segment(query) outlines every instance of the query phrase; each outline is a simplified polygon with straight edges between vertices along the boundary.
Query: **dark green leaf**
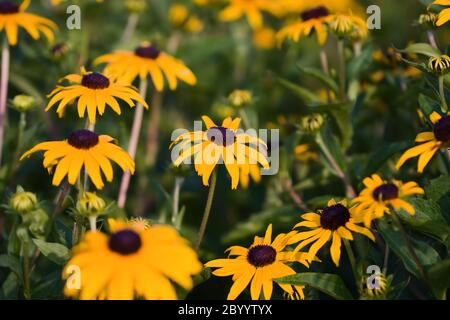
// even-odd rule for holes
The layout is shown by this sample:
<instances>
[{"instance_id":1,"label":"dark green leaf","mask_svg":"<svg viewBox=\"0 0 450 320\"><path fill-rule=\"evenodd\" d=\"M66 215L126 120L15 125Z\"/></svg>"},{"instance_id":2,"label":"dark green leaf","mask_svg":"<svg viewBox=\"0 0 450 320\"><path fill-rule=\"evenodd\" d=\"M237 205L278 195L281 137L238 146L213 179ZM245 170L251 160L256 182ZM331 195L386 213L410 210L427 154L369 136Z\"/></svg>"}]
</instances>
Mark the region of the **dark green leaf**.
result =
<instances>
[{"instance_id":1,"label":"dark green leaf","mask_svg":"<svg viewBox=\"0 0 450 320\"><path fill-rule=\"evenodd\" d=\"M428 57L436 57L441 55L441 54L438 49L434 48L430 44L426 43L413 43L406 48L402 50L398 50L401 52L413 54L419 54L424 55Z\"/></svg>"},{"instance_id":2,"label":"dark green leaf","mask_svg":"<svg viewBox=\"0 0 450 320\"><path fill-rule=\"evenodd\" d=\"M289 81L284 79L278 78L278 82L285 88L287 89L301 99L302 102L308 105L315 103L319 103L320 99L310 90L297 85Z\"/></svg>"},{"instance_id":3,"label":"dark green leaf","mask_svg":"<svg viewBox=\"0 0 450 320\"><path fill-rule=\"evenodd\" d=\"M299 273L294 275L281 278L276 280L276 282L285 284L296 285L307 285L312 287L336 299L341 300L349 300L354 299L342 280L339 276L334 274L318 273L309 272L307 273Z\"/></svg>"},{"instance_id":4,"label":"dark green leaf","mask_svg":"<svg viewBox=\"0 0 450 320\"><path fill-rule=\"evenodd\" d=\"M8 268L17 275L20 280L22 277L22 267L18 258L14 256L10 255L0 255L0 267Z\"/></svg>"},{"instance_id":5,"label":"dark green leaf","mask_svg":"<svg viewBox=\"0 0 450 320\"><path fill-rule=\"evenodd\" d=\"M50 260L54 262L59 265L63 265L67 262L70 257L70 250L62 244L56 243L51 243L38 239L33 239L33 241L40 251L45 256Z\"/></svg>"},{"instance_id":6,"label":"dark green leaf","mask_svg":"<svg viewBox=\"0 0 450 320\"><path fill-rule=\"evenodd\" d=\"M318 80L323 84L325 85L335 93L337 94L339 90L339 89L338 85L334 79L329 76L328 76L322 71L315 68L308 67L297 64L297 65L301 72L312 77L313 77Z\"/></svg>"},{"instance_id":7,"label":"dark green leaf","mask_svg":"<svg viewBox=\"0 0 450 320\"><path fill-rule=\"evenodd\" d=\"M427 273L429 282L436 297L436 298L444 300L446 299L446 292L449 287L450 289L450 259L446 259L435 264L427 268Z\"/></svg>"},{"instance_id":8,"label":"dark green leaf","mask_svg":"<svg viewBox=\"0 0 450 320\"><path fill-rule=\"evenodd\" d=\"M388 160L394 155L404 150L408 147L412 145L412 141L401 141L403 142L398 142L390 144L381 148L372 155L367 163L366 167L363 172L364 177L368 176L373 173L377 172L380 167Z\"/></svg>"}]
</instances>

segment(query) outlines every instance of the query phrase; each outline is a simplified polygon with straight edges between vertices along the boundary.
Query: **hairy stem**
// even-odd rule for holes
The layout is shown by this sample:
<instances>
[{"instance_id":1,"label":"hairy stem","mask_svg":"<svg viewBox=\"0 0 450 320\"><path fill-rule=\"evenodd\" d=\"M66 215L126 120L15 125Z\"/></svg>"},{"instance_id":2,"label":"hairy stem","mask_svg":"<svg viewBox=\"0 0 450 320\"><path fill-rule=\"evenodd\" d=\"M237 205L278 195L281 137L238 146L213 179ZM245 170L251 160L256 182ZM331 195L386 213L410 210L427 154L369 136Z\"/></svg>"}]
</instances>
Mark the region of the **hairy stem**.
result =
<instances>
[{"instance_id":1,"label":"hairy stem","mask_svg":"<svg viewBox=\"0 0 450 320\"><path fill-rule=\"evenodd\" d=\"M8 86L9 78L10 58L10 54L9 45L6 37L4 37L2 50L1 65L0 93L0 166L2 162L3 150L4 138L5 126L7 114L7 106Z\"/></svg>"},{"instance_id":2,"label":"hairy stem","mask_svg":"<svg viewBox=\"0 0 450 320\"><path fill-rule=\"evenodd\" d=\"M176 226L179 214L179 199L181 187L184 181L184 178L179 177L175 177L175 184L173 192L173 204L172 221L171 221L173 226Z\"/></svg>"},{"instance_id":3,"label":"hairy stem","mask_svg":"<svg viewBox=\"0 0 450 320\"><path fill-rule=\"evenodd\" d=\"M197 252L198 252L202 243L204 236L207 224L210 214L213 200L216 186L217 178L217 170L215 170L212 174L207 200L205 208L200 227L198 234L196 243L195 248Z\"/></svg>"},{"instance_id":4,"label":"hairy stem","mask_svg":"<svg viewBox=\"0 0 450 320\"><path fill-rule=\"evenodd\" d=\"M345 51L345 47L344 40L339 38L338 43L338 47L337 52L338 50L339 68L339 82L340 94L340 98L342 102L346 102L347 101L346 88L346 70Z\"/></svg>"},{"instance_id":5,"label":"hairy stem","mask_svg":"<svg viewBox=\"0 0 450 320\"><path fill-rule=\"evenodd\" d=\"M320 52L320 60L322 69L325 75L330 76L328 59L327 53L324 48L325 47L321 47ZM329 104L332 100L330 90L328 87L326 90L327 100L327 101Z\"/></svg>"},{"instance_id":6,"label":"hairy stem","mask_svg":"<svg viewBox=\"0 0 450 320\"><path fill-rule=\"evenodd\" d=\"M135 159L142 124L144 108L142 104L138 103L136 107L130 139L128 147L128 152L132 159ZM118 205L120 208L124 208L126 202L128 190L131 178L131 172L125 171L122 177L118 198ZM139 93L140 92L141 97L145 100L146 96L148 80L146 79L142 80L141 78Z\"/></svg>"}]
</instances>

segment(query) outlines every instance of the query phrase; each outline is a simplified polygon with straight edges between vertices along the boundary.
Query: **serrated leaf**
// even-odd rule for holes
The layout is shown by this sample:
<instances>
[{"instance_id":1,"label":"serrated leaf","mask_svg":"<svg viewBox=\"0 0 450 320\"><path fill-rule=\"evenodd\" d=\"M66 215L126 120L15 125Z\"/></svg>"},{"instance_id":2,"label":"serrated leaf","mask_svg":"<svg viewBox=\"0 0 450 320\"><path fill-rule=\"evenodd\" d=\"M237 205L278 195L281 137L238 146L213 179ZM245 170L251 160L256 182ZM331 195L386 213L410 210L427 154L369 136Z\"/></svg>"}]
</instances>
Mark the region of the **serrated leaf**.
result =
<instances>
[{"instance_id":1,"label":"serrated leaf","mask_svg":"<svg viewBox=\"0 0 450 320\"><path fill-rule=\"evenodd\" d=\"M307 285L312 287L338 300L352 300L353 298L349 291L346 287L342 279L338 275L332 274L307 272L309 273L299 273L294 275L281 278L275 280L276 282L284 284L295 285Z\"/></svg>"},{"instance_id":2,"label":"serrated leaf","mask_svg":"<svg viewBox=\"0 0 450 320\"><path fill-rule=\"evenodd\" d=\"M446 298L446 292L449 287L450 289L450 259L446 259L435 264L427 268L427 273L429 282L432 288L433 292L438 299L445 300Z\"/></svg>"},{"instance_id":3,"label":"serrated leaf","mask_svg":"<svg viewBox=\"0 0 450 320\"><path fill-rule=\"evenodd\" d=\"M395 229L384 221L380 221L377 223L378 229L383 238L392 250L402 261L406 269L418 279L422 278L420 270L409 250L399 230ZM437 263L440 259L439 254L428 244L422 241L416 240L411 237L409 237L412 246L417 256L422 267L428 266Z\"/></svg>"},{"instance_id":4,"label":"serrated leaf","mask_svg":"<svg viewBox=\"0 0 450 320\"><path fill-rule=\"evenodd\" d=\"M63 265L69 260L70 256L70 250L62 244L56 243L51 243L38 239L33 239L33 241L38 248L45 257L59 265Z\"/></svg>"},{"instance_id":5,"label":"serrated leaf","mask_svg":"<svg viewBox=\"0 0 450 320\"><path fill-rule=\"evenodd\" d=\"M398 50L401 52L413 54L419 54L424 55L428 57L436 57L441 55L442 54L438 50L427 43L414 43L402 50Z\"/></svg>"}]
</instances>

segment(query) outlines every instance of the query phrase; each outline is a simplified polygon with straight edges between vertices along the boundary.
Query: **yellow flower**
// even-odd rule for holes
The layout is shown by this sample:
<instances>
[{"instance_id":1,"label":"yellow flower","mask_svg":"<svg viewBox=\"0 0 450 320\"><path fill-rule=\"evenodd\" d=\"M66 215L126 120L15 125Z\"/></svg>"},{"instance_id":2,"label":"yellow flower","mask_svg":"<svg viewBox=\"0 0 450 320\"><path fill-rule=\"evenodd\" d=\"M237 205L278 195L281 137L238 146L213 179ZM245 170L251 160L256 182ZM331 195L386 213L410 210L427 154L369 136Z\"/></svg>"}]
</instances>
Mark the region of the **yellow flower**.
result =
<instances>
[{"instance_id":1,"label":"yellow flower","mask_svg":"<svg viewBox=\"0 0 450 320\"><path fill-rule=\"evenodd\" d=\"M303 144L296 146L294 149L294 154L295 158L297 161L306 162L310 160L318 160L318 154L315 152L310 150L310 146L307 144Z\"/></svg>"},{"instance_id":2,"label":"yellow flower","mask_svg":"<svg viewBox=\"0 0 450 320\"><path fill-rule=\"evenodd\" d=\"M374 236L370 230L357 224L361 221L356 218L355 207L349 207L346 201L337 202L333 199L328 202L327 207L317 213L313 212L307 213L301 216L304 221L297 224L294 228L307 227L313 230L299 232L290 238L289 244L300 242L294 250L295 253L313 242L308 252L307 260L312 261L318 252L328 241L332 240L330 251L332 259L336 266L339 266L341 251L341 243L342 239L353 240L352 231L361 234L375 241Z\"/></svg>"},{"instance_id":3,"label":"yellow flower","mask_svg":"<svg viewBox=\"0 0 450 320\"><path fill-rule=\"evenodd\" d=\"M257 29L263 27L263 18L262 11L268 12L273 15L278 16L282 12L282 8L277 1L267 0L228 0L228 6L219 13L219 20L227 22L237 20L245 15L249 24L253 29Z\"/></svg>"},{"instance_id":4,"label":"yellow flower","mask_svg":"<svg viewBox=\"0 0 450 320\"><path fill-rule=\"evenodd\" d=\"M174 4L170 6L169 11L169 20L171 24L177 27L181 26L183 24L187 21L189 14L189 12L186 6L181 4Z\"/></svg>"},{"instance_id":5,"label":"yellow flower","mask_svg":"<svg viewBox=\"0 0 450 320\"><path fill-rule=\"evenodd\" d=\"M298 0L278 0L283 7L285 14L297 14L310 9L320 6L325 6L332 12L336 12L345 11L351 9L352 11L359 12L364 11L358 3L353 0Z\"/></svg>"},{"instance_id":6,"label":"yellow flower","mask_svg":"<svg viewBox=\"0 0 450 320\"><path fill-rule=\"evenodd\" d=\"M183 62L161 51L154 46L147 42L143 42L134 52L123 51L119 51L101 56L94 61L94 64L108 63L105 69L105 73L110 74L115 78L123 80L132 83L138 76L143 80L150 76L155 87L158 91L162 91L164 87L164 74L167 79L170 89L174 91L177 87L177 78L190 85L194 85L198 82L192 71L185 66Z\"/></svg>"},{"instance_id":7,"label":"yellow flower","mask_svg":"<svg viewBox=\"0 0 450 320\"><path fill-rule=\"evenodd\" d=\"M230 93L229 97L228 95L228 100L231 105L238 108L250 104L253 100L253 95L251 91L247 90L241 90L237 89Z\"/></svg>"},{"instance_id":8,"label":"yellow flower","mask_svg":"<svg viewBox=\"0 0 450 320\"><path fill-rule=\"evenodd\" d=\"M295 274L296 272L287 264L293 262L299 262L309 268L309 264L305 258L306 254L302 252L295 253L288 251L284 251L290 236L292 233L278 235L272 243L272 225L269 225L263 238L256 236L252 245L248 248L237 246L233 246L228 249L230 258L224 259L216 259L205 264L206 267L217 268L212 275L221 276L233 276L233 284L226 299L231 300L235 300L250 283L250 291L252 300L257 300L261 298L261 292L264 299L268 300L271 299L273 288L273 280L279 278ZM304 300L303 290L304 286L294 286L283 284L278 285L291 296L298 295ZM231 256L236 256L236 258L231 258Z\"/></svg>"},{"instance_id":9,"label":"yellow flower","mask_svg":"<svg viewBox=\"0 0 450 320\"><path fill-rule=\"evenodd\" d=\"M13 1L7 0L0 0L0 31L5 30L8 43L13 46L17 44L19 26L26 30L31 37L36 40L40 38L40 33L45 35L49 42L53 42L54 36L52 29L57 29L57 25L50 20L36 15L25 12L32 0L24 0L20 6Z\"/></svg>"},{"instance_id":10,"label":"yellow flower","mask_svg":"<svg viewBox=\"0 0 450 320\"><path fill-rule=\"evenodd\" d=\"M436 26L441 26L446 23L450 20L450 8L446 8L439 12L438 19L436 23ZM437 0L430 4L431 5L450 6L450 0Z\"/></svg>"},{"instance_id":11,"label":"yellow flower","mask_svg":"<svg viewBox=\"0 0 450 320\"><path fill-rule=\"evenodd\" d=\"M364 223L366 227L370 227L372 220L381 218L386 213L391 213L391 207L397 210L402 209L412 215L415 213L414 207L403 198L417 194L424 194L424 190L418 186L418 184L414 182L403 183L400 181L395 180L391 181L384 181L378 174L374 174L370 177L367 177L362 181L366 188L360 192L359 196L354 199L353 202L356 206L355 212Z\"/></svg>"},{"instance_id":12,"label":"yellow flower","mask_svg":"<svg viewBox=\"0 0 450 320\"><path fill-rule=\"evenodd\" d=\"M265 50L269 50L274 48L276 43L276 34L274 30L272 28L268 27L263 27L253 31L253 34L252 39L255 46L260 49Z\"/></svg>"},{"instance_id":13,"label":"yellow flower","mask_svg":"<svg viewBox=\"0 0 450 320\"><path fill-rule=\"evenodd\" d=\"M261 174L259 166L255 164L251 164L249 165L244 165L240 167L240 183L243 188L246 189L249 187L250 181L250 176L254 182L259 183L261 180Z\"/></svg>"},{"instance_id":14,"label":"yellow flower","mask_svg":"<svg viewBox=\"0 0 450 320\"><path fill-rule=\"evenodd\" d=\"M204 28L204 25L202 21L195 15L191 15L185 24L184 23L184 28L187 32L192 33L197 33L201 32Z\"/></svg>"},{"instance_id":15,"label":"yellow flower","mask_svg":"<svg viewBox=\"0 0 450 320\"><path fill-rule=\"evenodd\" d=\"M200 272L202 267L194 250L188 246L185 239L181 238L173 228L168 226L154 226L144 230L138 231L130 227L118 228L109 236L99 232L87 232L83 241L74 249L72 259L68 262L63 271L63 277L67 280L64 290L66 295L84 300L98 299L117 300L130 300L134 298L143 298L149 300L173 300L178 298L172 281L189 291L193 286L192 276ZM76 287L74 267L78 267L81 278L79 282L80 288Z\"/></svg>"},{"instance_id":16,"label":"yellow flower","mask_svg":"<svg viewBox=\"0 0 450 320\"><path fill-rule=\"evenodd\" d=\"M108 219L108 223L109 229L112 232L116 232L122 229L132 229L136 231L137 232L141 232L150 228L152 226L151 225L150 221L141 217L136 217L126 221L115 219Z\"/></svg>"},{"instance_id":17,"label":"yellow flower","mask_svg":"<svg viewBox=\"0 0 450 320\"><path fill-rule=\"evenodd\" d=\"M450 137L450 112L446 115L442 116L436 112L433 112L430 116L430 120L433 125L433 131L423 132L417 135L415 141L420 144L407 150L400 158L396 165L397 169L403 166L404 163L411 158L419 156L418 165L417 169L418 173L423 173L424 169L437 151L441 148L447 149L449 147Z\"/></svg>"},{"instance_id":18,"label":"yellow flower","mask_svg":"<svg viewBox=\"0 0 450 320\"><path fill-rule=\"evenodd\" d=\"M94 124L96 121L97 110L100 115L104 114L106 105L109 105L117 114L121 115L121 110L117 99L125 101L131 107L135 107L134 100L148 108L147 104L139 94L135 88L126 83L117 82L100 73L94 72L87 72L83 67L80 74L72 74L65 77L61 80L67 80L73 84L66 86L59 86L49 94L51 98L46 108L46 111L59 102L58 107L56 111L59 117L63 117L67 105L78 99L77 108L79 117L83 118L87 109L87 112L90 123Z\"/></svg>"},{"instance_id":19,"label":"yellow flower","mask_svg":"<svg viewBox=\"0 0 450 320\"><path fill-rule=\"evenodd\" d=\"M182 134L170 145L170 149L176 144L180 144L180 153L178 157L174 162L174 166L180 166L185 160L194 156L195 171L203 178L203 185L209 186L209 179L218 162L224 163L227 170L231 177L231 183L232 189L236 189L239 183L241 169L254 164L259 164L265 168L269 168L269 164L264 154L260 151L252 146L256 144L265 148L266 144L260 139L245 133L238 133L241 119L236 117L233 121L230 117L224 120L221 126L216 125L208 116L203 116L202 119L208 129L205 131L199 131Z\"/></svg>"},{"instance_id":20,"label":"yellow flower","mask_svg":"<svg viewBox=\"0 0 450 320\"><path fill-rule=\"evenodd\" d=\"M104 186L100 168L109 183L113 178L113 169L110 163L111 160L115 162L121 167L123 171L129 171L134 174L135 164L132 158L122 149L113 143L113 138L106 135L99 136L95 133L88 130L78 130L71 133L66 141L53 141L40 143L22 155L21 160L28 157L32 154L39 151L45 151L43 164L44 168L49 169L56 166L53 178L53 185L58 186L68 174L68 182L73 185L75 184L82 168L84 166L91 180L98 190Z\"/></svg>"},{"instance_id":21,"label":"yellow flower","mask_svg":"<svg viewBox=\"0 0 450 320\"><path fill-rule=\"evenodd\" d=\"M297 42L303 37L308 37L314 30L317 36L317 40L320 45L324 45L326 41L327 37L327 24L330 20L331 16L326 6L319 6L302 12L300 20L284 27L276 35L277 39L280 44L286 39L290 39L295 42Z\"/></svg>"},{"instance_id":22,"label":"yellow flower","mask_svg":"<svg viewBox=\"0 0 450 320\"><path fill-rule=\"evenodd\" d=\"M333 14L329 21L329 25L331 29L339 36L357 36L358 38L365 37L368 31L367 28L367 24L365 20L359 17L352 14Z\"/></svg>"}]
</instances>

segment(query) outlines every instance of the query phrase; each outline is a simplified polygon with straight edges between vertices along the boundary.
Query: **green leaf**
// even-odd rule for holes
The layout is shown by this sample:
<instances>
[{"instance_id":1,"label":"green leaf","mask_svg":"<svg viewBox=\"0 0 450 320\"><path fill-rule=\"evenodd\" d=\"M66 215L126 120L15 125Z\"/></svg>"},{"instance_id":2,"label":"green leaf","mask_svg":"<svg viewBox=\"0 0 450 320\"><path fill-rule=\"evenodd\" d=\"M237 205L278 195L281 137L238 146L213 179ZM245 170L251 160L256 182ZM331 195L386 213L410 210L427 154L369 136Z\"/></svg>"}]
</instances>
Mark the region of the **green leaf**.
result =
<instances>
[{"instance_id":1,"label":"green leaf","mask_svg":"<svg viewBox=\"0 0 450 320\"><path fill-rule=\"evenodd\" d=\"M369 68L373 60L373 47L371 46L367 46L361 53L360 55L354 58L349 62L347 70L347 76L350 81L349 82L353 80L358 78L361 73Z\"/></svg>"},{"instance_id":2,"label":"green leaf","mask_svg":"<svg viewBox=\"0 0 450 320\"><path fill-rule=\"evenodd\" d=\"M438 50L427 43L413 43L406 48L402 50L398 50L401 52L413 54L419 54L424 55L428 57L436 57L441 55L442 54Z\"/></svg>"},{"instance_id":3,"label":"green leaf","mask_svg":"<svg viewBox=\"0 0 450 320\"><path fill-rule=\"evenodd\" d=\"M438 299L445 300L446 298L446 292L449 287L450 289L450 259L446 259L435 264L427 268L427 273L429 282L432 288L433 292Z\"/></svg>"},{"instance_id":4,"label":"green leaf","mask_svg":"<svg viewBox=\"0 0 450 320\"><path fill-rule=\"evenodd\" d=\"M435 236L445 243L449 237L450 233L450 227L441 213L441 211L437 203L432 200L428 200L420 198L416 198L408 201L415 207L415 215L412 216L404 211L399 212L399 215L402 220L414 229L427 234Z\"/></svg>"},{"instance_id":5,"label":"green leaf","mask_svg":"<svg viewBox=\"0 0 450 320\"><path fill-rule=\"evenodd\" d=\"M425 188L426 197L436 202L447 215L447 219L450 219L450 214L447 209L450 207L450 176L447 175L431 180L429 184Z\"/></svg>"},{"instance_id":6,"label":"green leaf","mask_svg":"<svg viewBox=\"0 0 450 320\"><path fill-rule=\"evenodd\" d=\"M51 243L38 239L33 239L33 241L40 251L45 256L50 260L54 262L59 265L63 265L69 260L70 256L70 250L62 244L56 243Z\"/></svg>"},{"instance_id":7,"label":"green leaf","mask_svg":"<svg viewBox=\"0 0 450 320\"><path fill-rule=\"evenodd\" d=\"M18 258L14 256L10 255L0 255L0 267L8 268L13 272L16 274L19 279L22 279L22 267Z\"/></svg>"},{"instance_id":8,"label":"green leaf","mask_svg":"<svg viewBox=\"0 0 450 320\"><path fill-rule=\"evenodd\" d=\"M307 273L300 273L293 275L274 280L279 283L293 285L307 285L312 287L336 299L341 300L352 300L353 298L349 291L346 287L343 281L339 276L334 274L318 273L309 272Z\"/></svg>"},{"instance_id":9,"label":"green leaf","mask_svg":"<svg viewBox=\"0 0 450 320\"><path fill-rule=\"evenodd\" d=\"M363 171L363 175L364 177L368 176L373 173L377 172L380 167L394 155L404 150L412 145L411 141L401 141L403 142L398 142L390 144L381 148L377 151L370 157L364 170Z\"/></svg>"},{"instance_id":10,"label":"green leaf","mask_svg":"<svg viewBox=\"0 0 450 320\"><path fill-rule=\"evenodd\" d=\"M320 99L310 90L302 87L287 80L280 78L276 79L282 86L290 91L294 94L299 98L300 98L302 102L308 105L315 103L319 103Z\"/></svg>"},{"instance_id":11,"label":"green leaf","mask_svg":"<svg viewBox=\"0 0 450 320\"><path fill-rule=\"evenodd\" d=\"M297 64L298 69L299 68L301 72L314 78L318 80L323 84L325 85L335 93L336 93L336 95L339 90L339 89L338 85L334 79L329 76L328 76L322 71L316 68L314 68L303 66Z\"/></svg>"},{"instance_id":12,"label":"green leaf","mask_svg":"<svg viewBox=\"0 0 450 320\"><path fill-rule=\"evenodd\" d=\"M420 108L427 120L429 120L429 116L434 112L441 112L440 103L437 101L425 95L421 94L420 93L418 101Z\"/></svg>"},{"instance_id":13,"label":"green leaf","mask_svg":"<svg viewBox=\"0 0 450 320\"><path fill-rule=\"evenodd\" d=\"M378 230L386 242L393 251L402 261L406 269L418 279L422 279L421 273L404 240L399 230L388 224L384 221L377 222ZM422 267L432 265L440 260L439 254L429 245L422 241L416 240L412 237L408 237Z\"/></svg>"}]
</instances>

